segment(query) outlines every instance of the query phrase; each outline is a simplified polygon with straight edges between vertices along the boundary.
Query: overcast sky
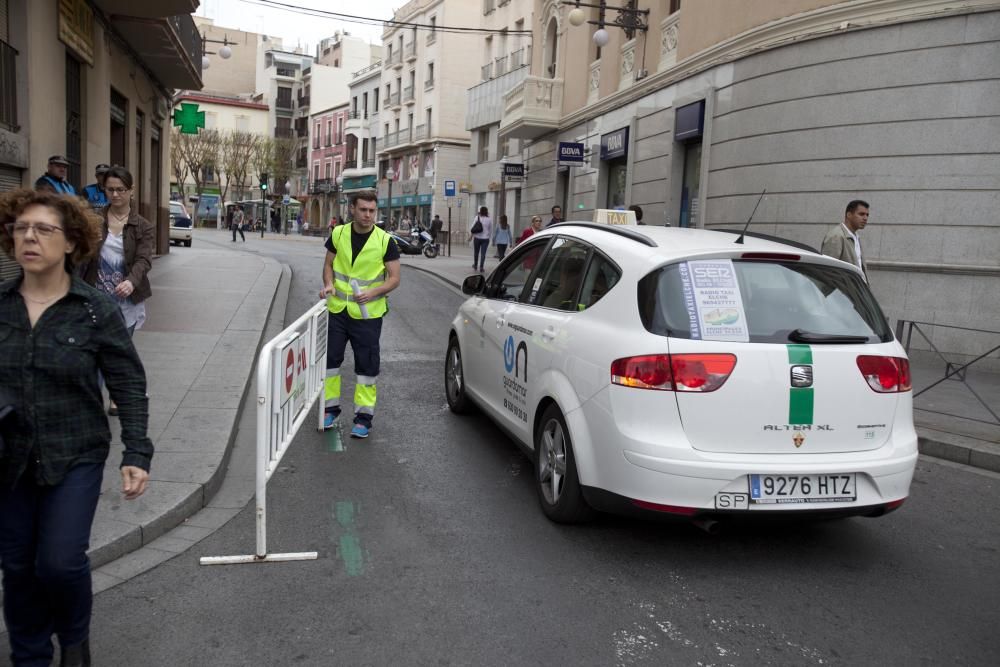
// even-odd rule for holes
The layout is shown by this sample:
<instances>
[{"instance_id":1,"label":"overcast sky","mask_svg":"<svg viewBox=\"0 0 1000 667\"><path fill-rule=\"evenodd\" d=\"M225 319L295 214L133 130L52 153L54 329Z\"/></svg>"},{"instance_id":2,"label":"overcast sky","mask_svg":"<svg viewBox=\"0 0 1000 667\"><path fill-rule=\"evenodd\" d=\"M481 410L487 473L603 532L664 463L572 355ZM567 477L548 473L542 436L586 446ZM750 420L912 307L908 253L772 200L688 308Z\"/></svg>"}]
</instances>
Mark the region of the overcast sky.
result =
<instances>
[{"instance_id":1,"label":"overcast sky","mask_svg":"<svg viewBox=\"0 0 1000 667\"><path fill-rule=\"evenodd\" d=\"M315 47L322 38L330 36L339 29L374 43L381 44L382 27L302 14L240 0L202 0L196 15L214 19L215 25L281 37L284 48L291 49L300 44L305 48L307 53L313 53ZM378 19L388 19L392 17L394 9L405 4L406 0L364 0L360 2L351 2L343 0L280 0L286 4L351 14Z\"/></svg>"}]
</instances>

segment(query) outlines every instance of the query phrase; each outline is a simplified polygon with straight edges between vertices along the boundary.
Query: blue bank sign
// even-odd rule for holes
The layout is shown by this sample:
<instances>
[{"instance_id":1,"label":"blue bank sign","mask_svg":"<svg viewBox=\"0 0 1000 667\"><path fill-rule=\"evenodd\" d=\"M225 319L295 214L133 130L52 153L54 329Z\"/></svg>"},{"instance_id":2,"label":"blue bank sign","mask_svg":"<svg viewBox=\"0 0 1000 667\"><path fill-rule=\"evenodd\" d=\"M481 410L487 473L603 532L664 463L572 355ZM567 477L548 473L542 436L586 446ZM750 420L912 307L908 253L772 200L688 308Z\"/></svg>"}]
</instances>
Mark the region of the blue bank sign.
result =
<instances>
[{"instance_id":1,"label":"blue bank sign","mask_svg":"<svg viewBox=\"0 0 1000 667\"><path fill-rule=\"evenodd\" d=\"M608 160L627 156L628 148L629 128L625 127L601 136L601 160Z\"/></svg>"},{"instance_id":2,"label":"blue bank sign","mask_svg":"<svg viewBox=\"0 0 1000 667\"><path fill-rule=\"evenodd\" d=\"M584 144L572 142L559 142L558 160L562 163L577 164L583 164L584 160Z\"/></svg>"}]
</instances>

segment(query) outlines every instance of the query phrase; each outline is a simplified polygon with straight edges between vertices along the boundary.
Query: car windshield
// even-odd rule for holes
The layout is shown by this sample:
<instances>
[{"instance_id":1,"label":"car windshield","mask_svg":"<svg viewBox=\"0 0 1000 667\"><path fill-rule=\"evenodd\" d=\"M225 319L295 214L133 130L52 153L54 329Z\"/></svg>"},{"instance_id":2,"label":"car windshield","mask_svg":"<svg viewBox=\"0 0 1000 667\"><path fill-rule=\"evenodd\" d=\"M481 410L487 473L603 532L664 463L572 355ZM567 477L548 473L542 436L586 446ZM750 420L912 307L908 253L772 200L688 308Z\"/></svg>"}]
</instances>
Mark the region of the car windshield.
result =
<instances>
[{"instance_id":1,"label":"car windshield","mask_svg":"<svg viewBox=\"0 0 1000 667\"><path fill-rule=\"evenodd\" d=\"M857 273L841 268L802 262L748 261L727 259L683 262L662 267L641 279L638 286L638 300L641 319L646 329L655 334L680 338L697 338L753 342L787 343L792 342L841 343L887 342L892 340L892 332L869 287ZM725 272L731 265L735 283L717 279L712 271ZM712 337L711 331L729 332L730 337ZM699 283L702 274L710 276Z\"/></svg>"}]
</instances>

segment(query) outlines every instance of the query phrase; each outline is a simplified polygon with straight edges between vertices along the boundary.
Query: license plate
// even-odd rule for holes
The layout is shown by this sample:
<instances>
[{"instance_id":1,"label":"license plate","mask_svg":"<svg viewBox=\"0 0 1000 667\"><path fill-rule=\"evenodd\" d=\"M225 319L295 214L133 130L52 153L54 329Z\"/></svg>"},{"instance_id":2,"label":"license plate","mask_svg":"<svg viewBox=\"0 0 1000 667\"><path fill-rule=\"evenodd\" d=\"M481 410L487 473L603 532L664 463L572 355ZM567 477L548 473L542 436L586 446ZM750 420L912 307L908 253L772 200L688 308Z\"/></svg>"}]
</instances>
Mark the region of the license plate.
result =
<instances>
[{"instance_id":1,"label":"license plate","mask_svg":"<svg viewBox=\"0 0 1000 667\"><path fill-rule=\"evenodd\" d=\"M856 474L844 474L800 475L749 475L750 502L760 504L811 503L828 502L850 502L856 500Z\"/></svg>"}]
</instances>

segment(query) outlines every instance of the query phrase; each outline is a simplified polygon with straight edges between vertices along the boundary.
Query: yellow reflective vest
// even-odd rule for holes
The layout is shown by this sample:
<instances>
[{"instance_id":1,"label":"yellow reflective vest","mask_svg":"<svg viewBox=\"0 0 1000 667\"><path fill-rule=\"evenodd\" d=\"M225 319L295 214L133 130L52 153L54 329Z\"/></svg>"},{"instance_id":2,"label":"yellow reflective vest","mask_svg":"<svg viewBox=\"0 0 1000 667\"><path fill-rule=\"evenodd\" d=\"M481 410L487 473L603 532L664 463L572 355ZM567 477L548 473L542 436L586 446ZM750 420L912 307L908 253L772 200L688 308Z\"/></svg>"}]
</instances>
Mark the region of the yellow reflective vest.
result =
<instances>
[{"instance_id":1,"label":"yellow reflective vest","mask_svg":"<svg viewBox=\"0 0 1000 667\"><path fill-rule=\"evenodd\" d=\"M362 250L352 264L353 250L351 240L352 223L335 226L331 233L331 240L336 254L332 265L334 281L334 293L328 296L327 305L329 312L338 313L347 308L348 314L355 319L363 319L359 304L355 303L351 280L356 280L361 290L365 290L380 286L384 283L386 274L384 257L391 239L388 234L378 227L374 227ZM369 319L382 318L387 311L387 299L384 295L365 304Z\"/></svg>"}]
</instances>

